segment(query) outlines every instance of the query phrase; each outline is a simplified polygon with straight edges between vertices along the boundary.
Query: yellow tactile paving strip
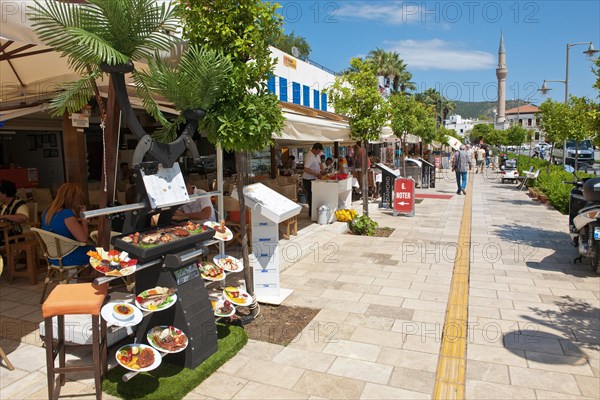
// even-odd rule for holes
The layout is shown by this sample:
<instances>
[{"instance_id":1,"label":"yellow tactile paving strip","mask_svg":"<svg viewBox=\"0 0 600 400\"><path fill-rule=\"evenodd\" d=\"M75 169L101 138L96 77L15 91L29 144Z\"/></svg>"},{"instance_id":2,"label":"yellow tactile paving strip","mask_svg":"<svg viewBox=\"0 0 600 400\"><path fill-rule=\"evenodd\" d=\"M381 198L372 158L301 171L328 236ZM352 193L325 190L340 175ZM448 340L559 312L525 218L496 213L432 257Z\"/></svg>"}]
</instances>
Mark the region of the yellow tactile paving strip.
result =
<instances>
[{"instance_id":1,"label":"yellow tactile paving strip","mask_svg":"<svg viewBox=\"0 0 600 400\"><path fill-rule=\"evenodd\" d=\"M467 332L469 282L472 196L473 181L471 180L465 201L457 244L457 249L447 307L437 368L433 399L465 399L465 385Z\"/></svg>"}]
</instances>

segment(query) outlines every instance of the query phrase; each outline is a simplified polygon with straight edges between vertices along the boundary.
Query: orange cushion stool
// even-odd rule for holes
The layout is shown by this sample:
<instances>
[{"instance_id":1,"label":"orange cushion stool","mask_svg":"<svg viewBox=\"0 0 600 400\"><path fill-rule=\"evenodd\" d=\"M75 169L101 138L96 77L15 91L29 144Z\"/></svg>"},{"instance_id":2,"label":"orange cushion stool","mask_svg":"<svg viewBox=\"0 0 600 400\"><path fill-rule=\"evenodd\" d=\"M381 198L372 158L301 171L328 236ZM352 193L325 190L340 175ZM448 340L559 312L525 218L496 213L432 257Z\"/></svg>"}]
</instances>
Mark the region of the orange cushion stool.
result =
<instances>
[{"instance_id":1,"label":"orange cushion stool","mask_svg":"<svg viewBox=\"0 0 600 400\"><path fill-rule=\"evenodd\" d=\"M108 291L108 285L96 285L89 283L80 283L78 284L63 284L57 285L44 302L42 306L42 313L44 318L60 315L81 314L99 315L99 313Z\"/></svg>"},{"instance_id":2,"label":"orange cushion stool","mask_svg":"<svg viewBox=\"0 0 600 400\"><path fill-rule=\"evenodd\" d=\"M107 373L107 356L106 321L99 316L100 312L108 291L108 285L95 285L91 283L82 283L78 284L60 284L54 288L41 307L44 320L46 356L47 363L48 399L57 399L60 393L60 386L65 385L65 376L66 372L94 371L96 399L102 399L101 381L102 375ZM64 316L72 314L87 314L91 316L92 324L92 364L86 365L66 366L65 321ZM57 328L58 334L55 341L54 337L53 317L57 317ZM55 374L60 375L58 390L55 391ZM55 360L58 355L59 365L55 367Z\"/></svg>"}]
</instances>

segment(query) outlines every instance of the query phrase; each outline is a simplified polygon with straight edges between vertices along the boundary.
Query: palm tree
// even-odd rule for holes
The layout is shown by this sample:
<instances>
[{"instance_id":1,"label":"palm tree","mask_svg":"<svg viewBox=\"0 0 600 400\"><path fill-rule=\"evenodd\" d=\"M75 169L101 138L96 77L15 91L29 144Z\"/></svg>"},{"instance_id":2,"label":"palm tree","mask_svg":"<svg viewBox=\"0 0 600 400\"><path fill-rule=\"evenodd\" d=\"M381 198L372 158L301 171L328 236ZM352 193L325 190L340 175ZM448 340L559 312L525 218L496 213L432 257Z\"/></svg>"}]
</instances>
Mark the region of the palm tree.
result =
<instances>
[{"instance_id":1,"label":"palm tree","mask_svg":"<svg viewBox=\"0 0 600 400\"><path fill-rule=\"evenodd\" d=\"M175 32L178 22L174 15L175 8L163 3L158 5L155 0L89 0L84 4L76 4L53 1L41 3L35 2L36 6L30 10L32 25L42 41L67 57L70 66L82 76L80 80L62 85L63 91L51 100L50 108L53 115L61 115L65 112L76 112L86 105L93 96L101 108L102 104L96 82L103 74L101 65L111 66L132 64L134 62L152 58L156 52L169 50L174 41L169 32Z\"/></svg>"},{"instance_id":2,"label":"palm tree","mask_svg":"<svg viewBox=\"0 0 600 400\"><path fill-rule=\"evenodd\" d=\"M376 48L375 50L370 51L367 57L367 61L371 62L376 66L378 75L383 76L390 82L393 92L401 91L403 94L407 88L413 90L417 87L411 80L413 75L405 69L407 66L397 52L388 52L380 48Z\"/></svg>"}]
</instances>

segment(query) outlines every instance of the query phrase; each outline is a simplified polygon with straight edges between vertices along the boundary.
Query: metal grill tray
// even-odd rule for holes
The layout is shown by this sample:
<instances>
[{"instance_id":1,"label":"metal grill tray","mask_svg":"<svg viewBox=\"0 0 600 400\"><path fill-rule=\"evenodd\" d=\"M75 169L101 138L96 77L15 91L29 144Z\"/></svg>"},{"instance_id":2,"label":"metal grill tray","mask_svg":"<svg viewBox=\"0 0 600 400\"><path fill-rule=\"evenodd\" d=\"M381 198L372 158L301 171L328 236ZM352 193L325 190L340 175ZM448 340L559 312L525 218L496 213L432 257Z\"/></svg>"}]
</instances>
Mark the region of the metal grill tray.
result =
<instances>
[{"instance_id":1,"label":"metal grill tray","mask_svg":"<svg viewBox=\"0 0 600 400\"><path fill-rule=\"evenodd\" d=\"M172 253L194 247L197 244L212 239L215 233L214 229L208 228L206 232L192 233L186 237L173 239L171 242L163 243L162 242L154 246L148 247L144 247L123 241L122 238L131 234L131 233L121 235L113 237L111 242L116 249L128 252L130 256L142 260L146 260L158 257L168 253ZM147 232L155 231L158 228L154 228L144 231L138 231L141 235ZM178 225L168 225L159 228L164 229L174 227Z\"/></svg>"}]
</instances>

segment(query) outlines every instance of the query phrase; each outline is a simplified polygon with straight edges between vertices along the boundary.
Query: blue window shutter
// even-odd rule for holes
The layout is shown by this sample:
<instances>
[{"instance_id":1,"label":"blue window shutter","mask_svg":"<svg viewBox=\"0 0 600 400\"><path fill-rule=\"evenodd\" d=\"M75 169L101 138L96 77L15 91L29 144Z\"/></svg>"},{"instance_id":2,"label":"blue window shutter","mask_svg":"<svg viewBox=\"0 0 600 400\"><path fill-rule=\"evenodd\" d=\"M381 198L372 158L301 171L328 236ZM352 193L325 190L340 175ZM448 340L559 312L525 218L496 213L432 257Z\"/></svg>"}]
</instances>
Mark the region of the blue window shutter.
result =
<instances>
[{"instance_id":1,"label":"blue window shutter","mask_svg":"<svg viewBox=\"0 0 600 400\"><path fill-rule=\"evenodd\" d=\"M304 85L303 86L303 105L309 107L310 107L310 89L308 86Z\"/></svg>"},{"instance_id":2,"label":"blue window shutter","mask_svg":"<svg viewBox=\"0 0 600 400\"><path fill-rule=\"evenodd\" d=\"M321 93L321 110L323 111L327 111L327 94L325 93Z\"/></svg>"},{"instance_id":3,"label":"blue window shutter","mask_svg":"<svg viewBox=\"0 0 600 400\"><path fill-rule=\"evenodd\" d=\"M314 89L313 90L314 102L313 107L317 109L320 109L320 105L319 107L320 101L320 94L318 90Z\"/></svg>"},{"instance_id":4,"label":"blue window shutter","mask_svg":"<svg viewBox=\"0 0 600 400\"><path fill-rule=\"evenodd\" d=\"M301 94L300 85L299 83L293 82L292 85L293 103L296 104L300 104L300 98Z\"/></svg>"},{"instance_id":5,"label":"blue window shutter","mask_svg":"<svg viewBox=\"0 0 600 400\"><path fill-rule=\"evenodd\" d=\"M267 83L267 87L269 92L276 94L276 85L275 76L270 76Z\"/></svg>"},{"instance_id":6,"label":"blue window shutter","mask_svg":"<svg viewBox=\"0 0 600 400\"><path fill-rule=\"evenodd\" d=\"M286 102L288 101L287 88L287 79L281 77L279 78L280 86L280 100Z\"/></svg>"}]
</instances>

